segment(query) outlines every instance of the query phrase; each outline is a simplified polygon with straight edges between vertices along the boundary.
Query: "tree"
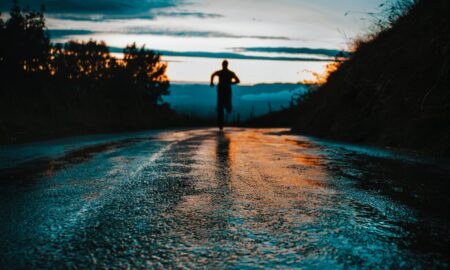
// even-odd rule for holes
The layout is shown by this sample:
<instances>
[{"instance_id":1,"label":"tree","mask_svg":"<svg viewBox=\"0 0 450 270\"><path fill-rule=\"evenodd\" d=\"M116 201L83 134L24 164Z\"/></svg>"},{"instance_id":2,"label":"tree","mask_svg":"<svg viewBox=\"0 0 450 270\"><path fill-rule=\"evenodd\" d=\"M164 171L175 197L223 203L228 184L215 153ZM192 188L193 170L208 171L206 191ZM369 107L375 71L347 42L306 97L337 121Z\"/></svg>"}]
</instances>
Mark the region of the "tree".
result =
<instances>
[{"instance_id":1,"label":"tree","mask_svg":"<svg viewBox=\"0 0 450 270\"><path fill-rule=\"evenodd\" d=\"M31 73L46 72L50 47L50 40L46 32L45 21L43 13L43 8L38 12L26 9L22 11L15 0L10 11L10 17L6 23L2 22L2 66L1 71L2 75L9 79L17 77L24 73Z\"/></svg>"},{"instance_id":2,"label":"tree","mask_svg":"<svg viewBox=\"0 0 450 270\"><path fill-rule=\"evenodd\" d=\"M167 123L167 119L174 118L174 113L166 103L162 104L162 95L168 95L169 81L166 75L166 64L161 61L161 55L142 47L138 49L134 43L124 48L124 59L118 59L112 56L107 45L101 41L90 40L86 42L70 41L64 44L51 44L46 29L43 8L38 12L27 9L20 9L15 1L8 18L5 22L0 18L0 36L2 41L0 47L0 75L2 82L0 104L0 140L18 136L34 136L26 134L65 134L69 133L76 134L103 131L103 132L158 127Z\"/></svg>"},{"instance_id":3,"label":"tree","mask_svg":"<svg viewBox=\"0 0 450 270\"><path fill-rule=\"evenodd\" d=\"M131 79L131 83L137 91L147 96L154 105L157 105L162 99L162 95L169 95L169 80L166 74L166 64L161 62L161 55L149 50L147 50L143 47L138 49L135 44L127 46L124 50L124 58L125 72Z\"/></svg>"},{"instance_id":4,"label":"tree","mask_svg":"<svg viewBox=\"0 0 450 270\"><path fill-rule=\"evenodd\" d=\"M104 42L99 42L91 40L87 42L82 42L70 41L64 45L59 44L54 45L51 51L51 64L54 75L71 80L81 79L86 80L100 80L106 76L106 71L109 67L109 64L112 58L108 48Z\"/></svg>"}]
</instances>

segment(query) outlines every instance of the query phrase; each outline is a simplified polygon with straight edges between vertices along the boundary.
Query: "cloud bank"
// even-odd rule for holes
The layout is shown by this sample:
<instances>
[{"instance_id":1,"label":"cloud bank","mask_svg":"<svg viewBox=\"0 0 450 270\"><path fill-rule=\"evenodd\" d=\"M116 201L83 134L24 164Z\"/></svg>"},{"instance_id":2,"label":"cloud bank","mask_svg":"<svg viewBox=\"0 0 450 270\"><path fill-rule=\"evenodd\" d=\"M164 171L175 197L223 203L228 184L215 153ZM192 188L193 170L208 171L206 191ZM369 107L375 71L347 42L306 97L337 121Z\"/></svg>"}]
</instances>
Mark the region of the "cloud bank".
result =
<instances>
[{"instance_id":1,"label":"cloud bank","mask_svg":"<svg viewBox=\"0 0 450 270\"><path fill-rule=\"evenodd\" d=\"M299 47L298 48L292 47L242 47L240 48L233 48L234 51L239 52L255 52L274 53L297 54L303 54L320 55L330 57L334 57L342 53L344 57L349 55L348 52L330 49L317 48L313 48Z\"/></svg>"},{"instance_id":2,"label":"cloud bank","mask_svg":"<svg viewBox=\"0 0 450 270\"><path fill-rule=\"evenodd\" d=\"M109 33L122 34L150 35L162 36L179 37L195 37L218 38L231 38L242 39L246 38L250 39L273 40L291 40L287 37L279 36L250 35L240 35L216 31L194 31L188 30L166 29L153 29L150 27L126 27L121 29L117 29L106 31L96 31L80 29L50 29L50 33L52 38L61 38L65 36L78 35L88 35ZM58 33L55 36L54 33Z\"/></svg>"},{"instance_id":3,"label":"cloud bank","mask_svg":"<svg viewBox=\"0 0 450 270\"><path fill-rule=\"evenodd\" d=\"M80 19L91 19L92 15L96 15L103 20L110 19L122 19L142 17L153 17L152 12L156 10L175 7L181 4L184 0L63 0L23 0L18 3L22 6L28 6L33 9L38 9L44 4L46 13L62 14L61 15L67 14ZM12 3L12 1L0 1L0 10L10 10Z\"/></svg>"},{"instance_id":4,"label":"cloud bank","mask_svg":"<svg viewBox=\"0 0 450 270\"><path fill-rule=\"evenodd\" d=\"M241 54L237 53L221 52L213 52L191 51L172 51L158 50L158 52L165 56L191 57L209 58L226 59L234 59L257 60L261 60L284 61L294 61L317 62L330 62L330 59L311 58L301 57L292 57L262 56L258 56ZM111 46L110 51L117 53L122 53L124 49L112 47Z\"/></svg>"},{"instance_id":5,"label":"cloud bank","mask_svg":"<svg viewBox=\"0 0 450 270\"><path fill-rule=\"evenodd\" d=\"M40 7L42 4L46 6L46 11L51 13L55 12L60 13L122 13L127 12L131 13L139 10L143 10L147 11L158 8L164 8L173 7L181 3L181 0L88 0L90 1L82 0L63 0L65 1L57 0L23 0L18 3L22 6L28 6L35 9ZM11 7L13 1L1 1L0 6L3 9L7 9Z\"/></svg>"}]
</instances>

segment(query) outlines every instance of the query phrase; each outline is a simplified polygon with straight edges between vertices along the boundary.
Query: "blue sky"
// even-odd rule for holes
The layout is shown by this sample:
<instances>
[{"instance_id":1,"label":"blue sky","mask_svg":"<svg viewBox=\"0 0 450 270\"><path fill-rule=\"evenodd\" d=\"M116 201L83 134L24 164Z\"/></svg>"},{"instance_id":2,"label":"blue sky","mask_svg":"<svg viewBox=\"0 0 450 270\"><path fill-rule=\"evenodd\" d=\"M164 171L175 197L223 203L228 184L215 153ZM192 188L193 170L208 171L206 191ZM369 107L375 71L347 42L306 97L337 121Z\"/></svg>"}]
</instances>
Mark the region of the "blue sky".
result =
<instances>
[{"instance_id":1,"label":"blue sky","mask_svg":"<svg viewBox=\"0 0 450 270\"><path fill-rule=\"evenodd\" d=\"M250 84L262 82L294 82L311 78L309 71L322 72L326 64L332 57L334 52L347 49L349 41L356 36L364 33L370 22L368 12L378 12L378 6L387 0L219 0L60 0L23 0L18 2L23 6L28 5L35 9L42 4L46 5L47 24L55 42L63 42L70 39L87 40L91 38L106 41L111 47L121 48L133 42L148 48L165 52L164 60L168 62L168 75L174 81L204 82L208 80L210 73L220 67L220 63L223 58L230 58L230 67L239 74L243 83ZM0 6L3 11L9 9L10 1L2 0Z\"/></svg>"}]
</instances>

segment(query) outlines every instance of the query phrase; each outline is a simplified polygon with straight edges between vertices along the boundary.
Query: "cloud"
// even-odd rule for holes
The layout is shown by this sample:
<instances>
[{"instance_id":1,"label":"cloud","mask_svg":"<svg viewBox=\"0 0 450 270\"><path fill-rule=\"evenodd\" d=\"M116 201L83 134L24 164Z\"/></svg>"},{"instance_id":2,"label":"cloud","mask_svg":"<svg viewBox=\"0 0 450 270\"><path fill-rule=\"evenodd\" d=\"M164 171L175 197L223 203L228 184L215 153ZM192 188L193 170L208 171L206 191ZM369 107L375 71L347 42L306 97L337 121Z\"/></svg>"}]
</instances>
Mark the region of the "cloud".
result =
<instances>
[{"instance_id":1,"label":"cloud","mask_svg":"<svg viewBox=\"0 0 450 270\"><path fill-rule=\"evenodd\" d=\"M322 62L328 62L331 60L327 59L308 58L304 57L281 57L259 56L247 55L235 53L221 52L187 52L165 51L158 51L162 54L166 56L174 56L197 57L211 58L226 59L234 59L257 60L264 60L287 61L301 61Z\"/></svg>"},{"instance_id":2,"label":"cloud","mask_svg":"<svg viewBox=\"0 0 450 270\"><path fill-rule=\"evenodd\" d=\"M261 60L284 61L293 61L316 62L328 62L331 60L329 59L307 58L305 57L281 57L259 56L247 55L235 53L223 52L212 52L190 51L172 51L158 50L157 52L161 53L164 56L190 57L210 58L221 59L230 59L253 60ZM122 53L124 49L114 47L110 47L110 51L116 53Z\"/></svg>"},{"instance_id":3,"label":"cloud","mask_svg":"<svg viewBox=\"0 0 450 270\"><path fill-rule=\"evenodd\" d=\"M121 19L153 19L157 17L193 17L203 19L212 19L219 18L223 17L223 15L212 13L195 12L183 11L176 12L172 11L160 11L150 10L146 12L142 12L119 14L112 13L102 14L93 13L95 14L75 13L71 14L67 13L51 13L51 17L57 19L75 21L95 21L93 22ZM157 8L159 10L162 8Z\"/></svg>"},{"instance_id":4,"label":"cloud","mask_svg":"<svg viewBox=\"0 0 450 270\"><path fill-rule=\"evenodd\" d=\"M193 31L187 30L165 29L152 29L149 27L138 27L135 26L131 27L127 27L120 29L121 28L108 31L96 31L80 29L67 31L66 33L61 29L50 29L51 34L54 32L59 34L57 36L51 35L52 38L60 38L65 36L74 35L91 35L105 33L125 34L148 35L166 36L179 37L198 37L231 38L239 38L237 39L245 38L267 40L289 40L289 38L281 36L272 36L250 35L239 35L228 33L216 31Z\"/></svg>"},{"instance_id":5,"label":"cloud","mask_svg":"<svg viewBox=\"0 0 450 270\"><path fill-rule=\"evenodd\" d=\"M49 17L51 18L69 21L88 21L99 22L107 20L105 19L107 18L103 15L93 14L92 15L88 14L67 14L69 15L61 14L51 14Z\"/></svg>"},{"instance_id":6,"label":"cloud","mask_svg":"<svg viewBox=\"0 0 450 270\"><path fill-rule=\"evenodd\" d=\"M217 31L193 31L187 30L165 29L151 29L148 27L132 27L127 29L124 33L131 34L156 35L172 36L181 37L206 37L229 38L249 38L253 39L274 40L289 40L289 37L277 36L251 35L239 35Z\"/></svg>"},{"instance_id":7,"label":"cloud","mask_svg":"<svg viewBox=\"0 0 450 270\"><path fill-rule=\"evenodd\" d=\"M200 12L184 10L173 10L188 1L186 0L63 0L23 0L18 2L21 7L29 6L32 9L39 10L42 4L45 6L45 12L53 18L76 21L101 21L119 19L152 19L156 17L192 17L208 19L224 17L223 15L215 13ZM8 11L12 5L12 0L0 1L0 11Z\"/></svg>"},{"instance_id":8,"label":"cloud","mask_svg":"<svg viewBox=\"0 0 450 270\"><path fill-rule=\"evenodd\" d=\"M167 17L193 17L207 19L221 18L223 15L216 13L200 12L179 8L190 3L189 0L84 0L22 0L19 2L22 7L28 6L33 9L39 9L41 4L44 4L47 16L50 20L53 19L59 20L64 26L55 27L51 32L53 38L62 38L75 35L79 36L105 33L147 35L169 36L176 37L196 37L250 39L269 40L292 40L286 36L256 35L246 35L229 33L218 31L193 31L182 29L152 29L148 27L122 27L110 29L98 29L87 27L76 28L77 22L102 22L114 20L145 19L153 19L158 16ZM0 2L0 10L8 10L11 6L12 1L5 0ZM63 31L62 29L72 29L69 31ZM66 28L65 25L71 25Z\"/></svg>"},{"instance_id":9,"label":"cloud","mask_svg":"<svg viewBox=\"0 0 450 270\"><path fill-rule=\"evenodd\" d=\"M49 31L51 38L58 39L68 36L79 35L89 35L95 33L95 32L87 30L68 29L50 29Z\"/></svg>"},{"instance_id":10,"label":"cloud","mask_svg":"<svg viewBox=\"0 0 450 270\"><path fill-rule=\"evenodd\" d=\"M165 11L161 11L156 13L157 16L172 17L188 17L207 18L220 18L224 17L223 15L215 13L192 12L190 11L179 11L173 12Z\"/></svg>"},{"instance_id":11,"label":"cloud","mask_svg":"<svg viewBox=\"0 0 450 270\"><path fill-rule=\"evenodd\" d=\"M334 57L341 53L345 53L342 55L348 57L349 53L347 52L343 52L338 50L318 48L294 47L243 47L239 48L233 48L234 51L239 52L257 52L274 53L297 54L304 54L319 55L331 57Z\"/></svg>"},{"instance_id":12,"label":"cloud","mask_svg":"<svg viewBox=\"0 0 450 270\"><path fill-rule=\"evenodd\" d=\"M63 0L22 0L19 4L23 7L28 6L33 9L39 9L42 4L44 5L47 13L51 13L63 15L66 14L72 15L80 19L84 18L89 19L92 14L98 15L104 19L118 19L133 18L145 16L152 17L151 13L157 9L170 8L174 7L182 3L183 0L88 0ZM1 1L0 6L0 10L6 10L10 9L12 1Z\"/></svg>"}]
</instances>

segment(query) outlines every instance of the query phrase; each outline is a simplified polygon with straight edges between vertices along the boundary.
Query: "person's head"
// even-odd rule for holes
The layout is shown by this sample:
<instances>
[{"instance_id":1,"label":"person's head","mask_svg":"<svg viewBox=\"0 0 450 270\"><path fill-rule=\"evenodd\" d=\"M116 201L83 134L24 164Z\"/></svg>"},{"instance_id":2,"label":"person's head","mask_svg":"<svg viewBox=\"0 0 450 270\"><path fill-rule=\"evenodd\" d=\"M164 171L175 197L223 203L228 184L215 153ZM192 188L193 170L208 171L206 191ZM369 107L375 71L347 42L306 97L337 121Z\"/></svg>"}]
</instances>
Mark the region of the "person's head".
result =
<instances>
[{"instance_id":1,"label":"person's head","mask_svg":"<svg viewBox=\"0 0 450 270\"><path fill-rule=\"evenodd\" d=\"M223 69L226 69L224 70L228 69L228 62L229 61L225 60L222 62L222 65Z\"/></svg>"}]
</instances>

